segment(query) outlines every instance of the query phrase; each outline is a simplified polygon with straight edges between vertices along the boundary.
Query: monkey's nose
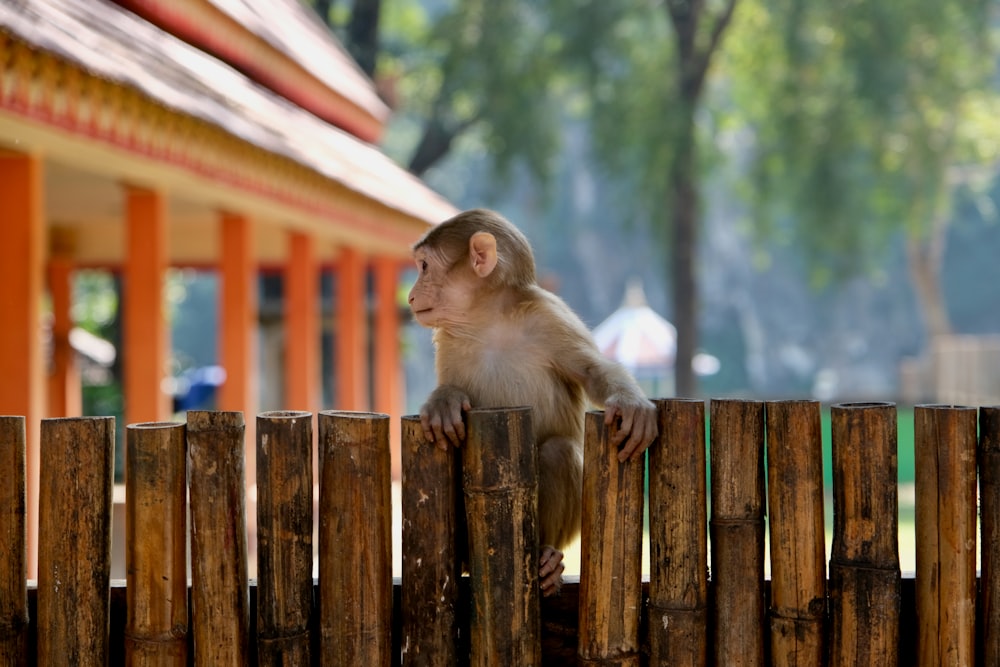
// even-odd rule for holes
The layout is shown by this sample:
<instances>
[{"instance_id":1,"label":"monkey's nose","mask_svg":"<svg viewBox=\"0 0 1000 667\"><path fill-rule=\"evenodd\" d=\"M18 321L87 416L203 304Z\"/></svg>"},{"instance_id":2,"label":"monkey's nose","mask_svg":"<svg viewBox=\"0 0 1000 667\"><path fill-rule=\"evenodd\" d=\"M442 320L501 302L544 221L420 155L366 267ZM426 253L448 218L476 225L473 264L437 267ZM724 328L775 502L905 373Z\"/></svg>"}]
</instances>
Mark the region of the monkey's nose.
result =
<instances>
[{"instance_id":1,"label":"monkey's nose","mask_svg":"<svg viewBox=\"0 0 1000 667\"><path fill-rule=\"evenodd\" d=\"M413 304L414 300L414 296L411 292L408 296L408 302L411 306Z\"/></svg>"}]
</instances>

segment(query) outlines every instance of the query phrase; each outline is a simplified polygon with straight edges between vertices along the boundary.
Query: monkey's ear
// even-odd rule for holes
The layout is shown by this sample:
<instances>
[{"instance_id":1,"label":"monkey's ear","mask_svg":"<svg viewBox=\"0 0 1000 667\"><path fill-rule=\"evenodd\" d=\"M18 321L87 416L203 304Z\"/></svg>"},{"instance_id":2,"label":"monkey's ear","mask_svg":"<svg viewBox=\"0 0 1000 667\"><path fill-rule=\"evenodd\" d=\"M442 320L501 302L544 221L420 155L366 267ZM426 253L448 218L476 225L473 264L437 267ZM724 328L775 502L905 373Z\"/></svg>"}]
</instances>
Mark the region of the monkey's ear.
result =
<instances>
[{"instance_id":1,"label":"monkey's ear","mask_svg":"<svg viewBox=\"0 0 1000 667\"><path fill-rule=\"evenodd\" d=\"M485 232L475 232L470 239L470 258L473 270L479 277L484 278L491 274L497 264L497 256L496 239L491 233Z\"/></svg>"}]
</instances>

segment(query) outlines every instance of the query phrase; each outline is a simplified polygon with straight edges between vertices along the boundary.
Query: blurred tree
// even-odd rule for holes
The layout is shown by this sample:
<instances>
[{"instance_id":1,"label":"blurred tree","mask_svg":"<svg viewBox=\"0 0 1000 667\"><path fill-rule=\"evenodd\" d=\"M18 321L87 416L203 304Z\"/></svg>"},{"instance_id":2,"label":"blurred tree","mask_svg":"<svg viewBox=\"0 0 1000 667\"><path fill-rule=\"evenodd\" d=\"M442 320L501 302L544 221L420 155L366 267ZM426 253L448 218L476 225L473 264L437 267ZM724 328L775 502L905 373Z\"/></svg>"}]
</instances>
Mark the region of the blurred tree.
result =
<instances>
[{"instance_id":1,"label":"blurred tree","mask_svg":"<svg viewBox=\"0 0 1000 667\"><path fill-rule=\"evenodd\" d=\"M515 158L523 160L535 176L546 182L549 175L549 163L558 142L558 106L562 102L555 93L559 71L554 60L559 43L547 20L545 5L523 0L468 0L440 3L400 2L381 4L380 0L353 0L350 7L338 5L334 0L314 0L314 6L375 81L389 104L405 100L399 112L406 122L421 126L404 161L412 173L421 175L447 155L456 139L475 127L499 175L507 175Z\"/></svg>"},{"instance_id":2,"label":"blurred tree","mask_svg":"<svg viewBox=\"0 0 1000 667\"><path fill-rule=\"evenodd\" d=\"M951 197L957 186L984 188L992 181L1000 154L1000 102L994 80L997 54L990 38L996 4L987 0L911 0L816 3L808 0L747 1L726 56L735 106L753 137L753 196L757 204L756 230L772 239L777 233L806 248L812 261L814 282L821 283L867 268L880 257L886 241L905 229L911 275L930 338L952 330L941 291L939 273L947 224L952 215Z\"/></svg>"},{"instance_id":3,"label":"blurred tree","mask_svg":"<svg viewBox=\"0 0 1000 667\"><path fill-rule=\"evenodd\" d=\"M609 3L602 0L551 0L554 16L552 22L565 30L566 58L586 65L591 98L597 155L613 174L627 174L633 178L631 214L645 217L664 235L671 252L668 281L672 294L672 320L678 332L675 368L676 393L682 396L697 396L698 386L692 363L698 348L699 332L697 258L701 220L700 185L703 168L699 138L699 111L704 99L709 70L733 15L738 0L669 0L663 4L632 0Z\"/></svg>"},{"instance_id":4,"label":"blurred tree","mask_svg":"<svg viewBox=\"0 0 1000 667\"><path fill-rule=\"evenodd\" d=\"M594 113L598 152L612 172L636 184L641 191L635 213L645 214L664 230L671 229L673 318L678 328L676 391L683 395L695 395L698 389L691 362L697 349L698 331L696 261L699 218L699 175L695 122L709 66L738 1L671 0L662 6L638 0L609 3L599 0L551 0L547 2L469 0L448 4L426 22L395 18L396 37L385 37L394 31L384 26L384 47L376 68L376 79L398 68L408 73L398 84L405 87L409 109L422 109L423 129L407 164L418 176L446 155L456 137L476 126L501 176L516 158L522 158L544 185L549 175L548 164L558 142L558 109L571 100ZM317 0L317 9L354 53L365 50L344 27L352 23L351 13ZM571 73L582 71L589 86L578 87ZM423 50L415 53L406 48L422 42Z\"/></svg>"},{"instance_id":5,"label":"blurred tree","mask_svg":"<svg viewBox=\"0 0 1000 667\"><path fill-rule=\"evenodd\" d=\"M950 330L937 275L954 186L986 184L1000 153L1000 107L991 80L996 55L989 34L994 3L989 0L861 0L822 4L807 0L742 0L736 13L737 0L667 0L664 4L637 0L493 0L388 3L372 13L379 0L354 0L382 25L368 33L347 31L354 11L327 0L316 0L317 7L354 53L366 52L365 38L377 53L374 78L395 83L414 131L409 166L418 176L447 155L456 139L474 127L499 174L521 158L544 184L567 104L590 119L596 156L628 193L619 218L640 217L662 233L671 253L672 318L678 329L676 392L684 396L698 393L691 362L698 347L699 185L713 155L710 140L742 132L744 155L727 147L727 159L749 158L752 175L746 191L756 206L754 224L761 237L799 243L810 255L814 283L822 284L867 268L901 227L908 232L911 271L931 336ZM716 67L715 86L708 86L709 66Z\"/></svg>"}]
</instances>

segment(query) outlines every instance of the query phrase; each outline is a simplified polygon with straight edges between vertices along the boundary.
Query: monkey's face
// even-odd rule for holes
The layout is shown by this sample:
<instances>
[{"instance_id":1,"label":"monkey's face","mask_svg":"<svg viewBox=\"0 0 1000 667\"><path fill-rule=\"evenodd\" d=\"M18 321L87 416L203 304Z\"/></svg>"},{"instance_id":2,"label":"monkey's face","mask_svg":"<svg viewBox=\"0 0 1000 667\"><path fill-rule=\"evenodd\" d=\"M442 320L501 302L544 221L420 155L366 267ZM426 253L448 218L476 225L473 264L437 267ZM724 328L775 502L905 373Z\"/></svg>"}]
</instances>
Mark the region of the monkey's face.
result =
<instances>
[{"instance_id":1,"label":"monkey's face","mask_svg":"<svg viewBox=\"0 0 1000 667\"><path fill-rule=\"evenodd\" d=\"M409 305L416 321L423 326L437 328L461 324L466 320L471 309L474 286L469 284L475 277L471 271L449 270L449 265L441 254L422 247L414 250L414 258L419 273L416 281L409 294Z\"/></svg>"}]
</instances>

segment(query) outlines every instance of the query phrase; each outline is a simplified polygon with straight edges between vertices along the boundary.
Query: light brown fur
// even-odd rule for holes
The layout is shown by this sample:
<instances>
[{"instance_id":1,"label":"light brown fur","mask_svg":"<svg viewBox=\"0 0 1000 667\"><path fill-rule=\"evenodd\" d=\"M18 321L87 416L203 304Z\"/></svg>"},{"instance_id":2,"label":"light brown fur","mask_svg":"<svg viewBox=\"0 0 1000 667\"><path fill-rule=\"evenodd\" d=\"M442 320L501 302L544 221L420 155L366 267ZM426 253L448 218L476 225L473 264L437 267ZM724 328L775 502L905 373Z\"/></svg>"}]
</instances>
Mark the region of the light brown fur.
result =
<instances>
[{"instance_id":1,"label":"light brown fur","mask_svg":"<svg viewBox=\"0 0 1000 667\"><path fill-rule=\"evenodd\" d=\"M472 407L532 406L532 424L539 449L539 529L541 544L565 547L579 531L581 504L583 421L588 399L605 410L607 423L622 418L615 445L623 444L619 459L639 456L656 436L655 408L624 368L601 355L584 324L561 299L536 285L533 254L527 240L511 223L495 212L477 209L460 214L430 230L413 248L420 273L408 299L417 321L434 329L438 385L420 411L426 437L442 446L459 445L465 437L462 413Z\"/></svg>"}]
</instances>

